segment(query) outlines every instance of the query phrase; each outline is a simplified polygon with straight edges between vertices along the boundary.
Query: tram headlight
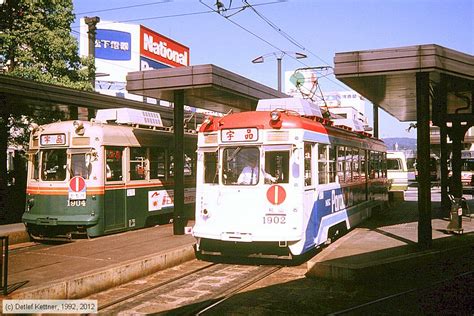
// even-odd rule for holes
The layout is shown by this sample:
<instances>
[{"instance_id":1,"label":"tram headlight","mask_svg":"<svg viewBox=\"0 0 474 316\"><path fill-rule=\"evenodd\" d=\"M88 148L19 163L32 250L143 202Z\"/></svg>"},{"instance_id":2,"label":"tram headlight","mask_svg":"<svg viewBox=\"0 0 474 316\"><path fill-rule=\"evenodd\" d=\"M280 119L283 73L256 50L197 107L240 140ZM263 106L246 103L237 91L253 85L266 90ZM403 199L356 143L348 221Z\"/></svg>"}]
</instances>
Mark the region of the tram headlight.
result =
<instances>
[{"instance_id":1,"label":"tram headlight","mask_svg":"<svg viewBox=\"0 0 474 316\"><path fill-rule=\"evenodd\" d=\"M272 111L270 114L271 119L273 123L275 123L279 121L281 117L281 113L278 111Z\"/></svg>"},{"instance_id":2,"label":"tram headlight","mask_svg":"<svg viewBox=\"0 0 474 316\"><path fill-rule=\"evenodd\" d=\"M201 210L201 216L204 218L209 218L210 216L210 212L205 208Z\"/></svg>"},{"instance_id":3,"label":"tram headlight","mask_svg":"<svg viewBox=\"0 0 474 316\"><path fill-rule=\"evenodd\" d=\"M28 127L28 130L32 133L33 137L37 137L38 135L38 133L41 129L38 124L34 123L30 123Z\"/></svg>"},{"instance_id":4,"label":"tram headlight","mask_svg":"<svg viewBox=\"0 0 474 316\"><path fill-rule=\"evenodd\" d=\"M34 205L34 198L30 198L28 199L27 200L27 206L26 210L29 212Z\"/></svg>"},{"instance_id":5,"label":"tram headlight","mask_svg":"<svg viewBox=\"0 0 474 316\"><path fill-rule=\"evenodd\" d=\"M73 122L73 125L75 129L75 133L82 136L82 134L83 136L85 131L83 123L84 122L78 121L77 120Z\"/></svg>"},{"instance_id":6,"label":"tram headlight","mask_svg":"<svg viewBox=\"0 0 474 316\"><path fill-rule=\"evenodd\" d=\"M38 124L34 123L31 123L28 127L28 129L29 131L34 133L35 132L39 129L39 128Z\"/></svg>"},{"instance_id":7,"label":"tram headlight","mask_svg":"<svg viewBox=\"0 0 474 316\"><path fill-rule=\"evenodd\" d=\"M212 124L214 119L213 116L208 116L208 118L207 116L203 122L204 125L210 125Z\"/></svg>"}]
</instances>

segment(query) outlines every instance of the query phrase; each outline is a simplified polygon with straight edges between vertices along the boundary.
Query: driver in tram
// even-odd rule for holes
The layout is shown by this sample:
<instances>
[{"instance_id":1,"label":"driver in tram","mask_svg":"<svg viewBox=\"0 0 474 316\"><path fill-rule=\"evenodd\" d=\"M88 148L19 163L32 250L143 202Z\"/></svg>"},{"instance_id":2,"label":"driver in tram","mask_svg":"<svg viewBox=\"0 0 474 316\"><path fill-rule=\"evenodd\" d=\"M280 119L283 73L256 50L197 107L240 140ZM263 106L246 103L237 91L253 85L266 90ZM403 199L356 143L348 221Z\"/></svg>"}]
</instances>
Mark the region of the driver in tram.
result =
<instances>
[{"instance_id":1,"label":"driver in tram","mask_svg":"<svg viewBox=\"0 0 474 316\"><path fill-rule=\"evenodd\" d=\"M249 157L247 164L242 170L242 171L239 176L237 182L239 184L257 184L259 180L258 158L254 156L255 157ZM265 180L266 180L272 183L276 182L277 178L276 178L262 170Z\"/></svg>"}]
</instances>

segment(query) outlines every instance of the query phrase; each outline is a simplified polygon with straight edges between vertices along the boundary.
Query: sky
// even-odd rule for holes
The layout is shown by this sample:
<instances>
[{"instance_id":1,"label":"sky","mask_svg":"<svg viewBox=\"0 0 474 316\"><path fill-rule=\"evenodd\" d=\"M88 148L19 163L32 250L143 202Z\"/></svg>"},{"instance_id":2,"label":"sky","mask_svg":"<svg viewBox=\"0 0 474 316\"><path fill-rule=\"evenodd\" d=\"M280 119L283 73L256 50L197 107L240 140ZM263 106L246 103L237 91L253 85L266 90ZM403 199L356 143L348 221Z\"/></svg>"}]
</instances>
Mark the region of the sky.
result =
<instances>
[{"instance_id":1,"label":"sky","mask_svg":"<svg viewBox=\"0 0 474 316\"><path fill-rule=\"evenodd\" d=\"M220 13L216 12L216 0L113 0L73 0L76 22L72 25L73 31L79 31L79 18L86 16L98 16L103 20L143 25L190 48L190 65L213 64L270 87L277 88L277 62L272 53L280 51L305 53L307 58L297 60L286 54L282 60L282 71L292 71L301 67L334 66L333 60L336 53L429 44L436 44L474 56L474 0L245 0L219 0L227 10ZM406 131L409 122L402 122L381 110L379 114L379 134L380 138L393 137L405 137L416 138L416 130ZM319 80L323 92L350 89L329 72L327 76ZM261 64L252 64L252 60L259 56L270 54ZM372 126L372 105L367 102L366 113ZM247 1L251 6L239 11Z\"/></svg>"}]
</instances>

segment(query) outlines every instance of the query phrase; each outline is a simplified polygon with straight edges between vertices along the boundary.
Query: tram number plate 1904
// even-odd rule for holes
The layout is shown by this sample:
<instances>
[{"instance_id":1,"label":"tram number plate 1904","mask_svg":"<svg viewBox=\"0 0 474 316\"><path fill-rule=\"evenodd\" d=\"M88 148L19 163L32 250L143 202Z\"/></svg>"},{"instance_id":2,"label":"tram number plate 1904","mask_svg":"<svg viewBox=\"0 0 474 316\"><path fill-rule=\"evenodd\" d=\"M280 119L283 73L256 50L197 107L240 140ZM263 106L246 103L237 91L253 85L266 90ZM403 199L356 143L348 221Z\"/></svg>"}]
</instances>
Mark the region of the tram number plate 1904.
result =
<instances>
[{"instance_id":1,"label":"tram number plate 1904","mask_svg":"<svg viewBox=\"0 0 474 316\"><path fill-rule=\"evenodd\" d=\"M67 202L67 206L70 207L81 207L79 206L85 207L86 205L86 200L68 200Z\"/></svg>"},{"instance_id":2,"label":"tram number plate 1904","mask_svg":"<svg viewBox=\"0 0 474 316\"><path fill-rule=\"evenodd\" d=\"M286 224L286 216L284 215L268 215L268 214L263 217L263 224Z\"/></svg>"}]
</instances>

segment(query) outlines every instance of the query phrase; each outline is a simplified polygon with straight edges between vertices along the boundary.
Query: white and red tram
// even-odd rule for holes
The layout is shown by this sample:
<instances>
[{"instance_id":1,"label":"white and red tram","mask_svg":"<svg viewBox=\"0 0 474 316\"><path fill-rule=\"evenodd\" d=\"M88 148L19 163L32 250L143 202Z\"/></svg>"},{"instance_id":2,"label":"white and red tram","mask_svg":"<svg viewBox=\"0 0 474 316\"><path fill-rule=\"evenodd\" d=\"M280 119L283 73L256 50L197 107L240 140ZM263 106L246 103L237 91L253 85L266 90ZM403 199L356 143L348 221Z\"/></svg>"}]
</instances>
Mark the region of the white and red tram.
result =
<instances>
[{"instance_id":1,"label":"white and red tram","mask_svg":"<svg viewBox=\"0 0 474 316\"><path fill-rule=\"evenodd\" d=\"M195 225L192 232L197 240L196 255L283 256L293 257L304 253L330 240L343 231L351 228L370 216L373 209L378 208L387 200L388 185L386 167L386 147L384 143L364 132L351 131L347 128L333 126L332 122L322 118L321 112L317 106L304 100L291 98L283 99L261 100L256 111L231 114L220 118L211 116L202 124L198 136L198 148ZM252 172L252 181L242 182L240 175L251 159L257 159L257 172Z\"/></svg>"}]
</instances>

